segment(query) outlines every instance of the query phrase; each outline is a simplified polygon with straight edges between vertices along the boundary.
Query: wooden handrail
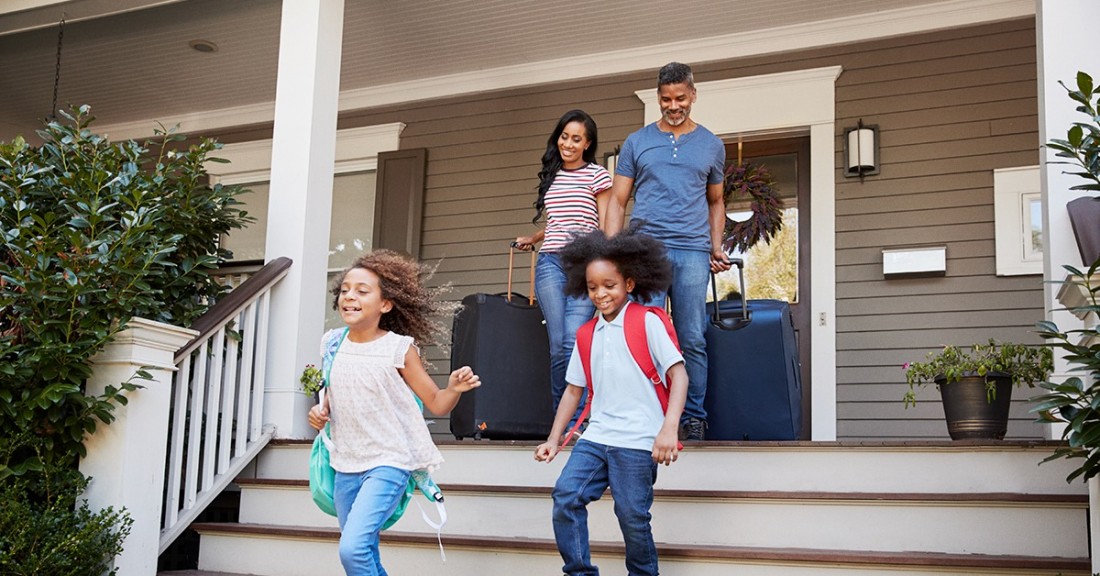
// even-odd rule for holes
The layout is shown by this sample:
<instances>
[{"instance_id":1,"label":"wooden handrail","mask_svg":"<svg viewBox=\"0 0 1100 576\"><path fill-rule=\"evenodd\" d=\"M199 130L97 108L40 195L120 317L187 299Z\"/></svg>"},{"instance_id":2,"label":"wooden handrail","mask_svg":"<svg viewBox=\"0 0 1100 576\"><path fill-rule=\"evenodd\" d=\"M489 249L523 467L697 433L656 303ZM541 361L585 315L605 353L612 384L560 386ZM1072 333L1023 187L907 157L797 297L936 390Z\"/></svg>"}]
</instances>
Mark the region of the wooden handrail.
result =
<instances>
[{"instance_id":1,"label":"wooden handrail","mask_svg":"<svg viewBox=\"0 0 1100 576\"><path fill-rule=\"evenodd\" d=\"M174 361L177 365L226 322L235 316L259 294L265 291L286 275L292 263L291 258L279 257L268 263L241 284L219 300L204 314L194 321L190 328L200 332L197 336L177 351Z\"/></svg>"}]
</instances>

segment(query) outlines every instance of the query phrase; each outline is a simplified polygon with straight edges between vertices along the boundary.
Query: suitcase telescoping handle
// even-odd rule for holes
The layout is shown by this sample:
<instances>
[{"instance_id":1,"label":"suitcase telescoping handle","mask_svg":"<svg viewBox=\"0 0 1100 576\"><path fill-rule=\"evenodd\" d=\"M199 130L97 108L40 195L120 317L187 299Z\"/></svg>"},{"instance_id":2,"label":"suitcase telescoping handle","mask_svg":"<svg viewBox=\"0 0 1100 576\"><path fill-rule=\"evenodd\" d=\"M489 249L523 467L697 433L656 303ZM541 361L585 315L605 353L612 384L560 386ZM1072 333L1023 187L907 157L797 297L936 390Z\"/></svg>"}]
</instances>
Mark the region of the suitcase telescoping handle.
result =
<instances>
[{"instance_id":1,"label":"suitcase telescoping handle","mask_svg":"<svg viewBox=\"0 0 1100 576\"><path fill-rule=\"evenodd\" d=\"M514 268L514 253L520 246L514 241L510 243L509 252L509 262L508 277L507 292L505 297L507 302L511 302L513 294L512 289L513 272ZM536 252L532 247L531 251L530 272L530 289L528 299L531 306L535 305L535 292L534 290L535 274Z\"/></svg>"},{"instance_id":2,"label":"suitcase telescoping handle","mask_svg":"<svg viewBox=\"0 0 1100 576\"><path fill-rule=\"evenodd\" d=\"M741 301L741 316L738 318L722 318L719 305L716 278L715 274L711 274L711 286L714 303L711 323L716 327L725 330L737 330L746 326L751 322L751 316L747 307L747 300L745 290L745 285L743 272L744 266L743 260L739 258L730 258L730 262L738 268L739 284L739 289Z\"/></svg>"}]
</instances>

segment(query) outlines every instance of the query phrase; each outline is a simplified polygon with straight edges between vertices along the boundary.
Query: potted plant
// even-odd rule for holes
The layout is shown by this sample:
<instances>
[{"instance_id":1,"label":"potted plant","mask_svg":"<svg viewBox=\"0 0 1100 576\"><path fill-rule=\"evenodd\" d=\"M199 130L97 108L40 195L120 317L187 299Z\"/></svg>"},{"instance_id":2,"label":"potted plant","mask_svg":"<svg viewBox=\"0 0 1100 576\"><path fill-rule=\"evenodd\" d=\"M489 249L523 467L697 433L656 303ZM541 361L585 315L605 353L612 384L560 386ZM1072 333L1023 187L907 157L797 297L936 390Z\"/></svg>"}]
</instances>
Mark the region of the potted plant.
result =
<instances>
[{"instance_id":1,"label":"potted plant","mask_svg":"<svg viewBox=\"0 0 1100 576\"><path fill-rule=\"evenodd\" d=\"M1008 414L1013 385L1032 384L1045 380L1053 368L1053 356L1050 348L1011 343L1001 343L991 339L985 344L974 344L969 350L950 345L937 352L930 352L924 362L907 363L904 367L909 388L904 397L905 406L916 405L916 390L933 381L941 393L949 435L953 440L968 439L1003 439L1007 431Z\"/></svg>"}]
</instances>

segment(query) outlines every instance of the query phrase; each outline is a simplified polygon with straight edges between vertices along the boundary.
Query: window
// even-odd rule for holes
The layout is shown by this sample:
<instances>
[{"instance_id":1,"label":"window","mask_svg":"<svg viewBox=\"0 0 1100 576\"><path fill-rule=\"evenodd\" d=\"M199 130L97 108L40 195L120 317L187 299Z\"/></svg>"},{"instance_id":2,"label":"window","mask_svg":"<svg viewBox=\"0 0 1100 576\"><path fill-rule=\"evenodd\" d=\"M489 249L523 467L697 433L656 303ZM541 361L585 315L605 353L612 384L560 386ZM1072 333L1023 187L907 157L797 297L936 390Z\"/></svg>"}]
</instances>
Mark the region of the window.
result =
<instances>
[{"instance_id":1,"label":"window","mask_svg":"<svg viewBox=\"0 0 1100 576\"><path fill-rule=\"evenodd\" d=\"M338 273L348 266L357 255L371 248L374 224L378 153L397 149L404 123L389 124L341 130L337 132L336 153L333 184L332 211L330 218L330 253L327 265L326 290L324 295L308 295L308 301L323 303L326 311L326 328L341 325L332 308L327 287ZM233 252L233 261L263 260L265 256L271 153L271 140L226 145L218 155L231 161L227 164L214 164L208 167L212 182L241 185L250 191L237 199L244 204L243 208L257 220L244 229L235 230L221 239L222 245Z\"/></svg>"},{"instance_id":2,"label":"window","mask_svg":"<svg viewBox=\"0 0 1100 576\"><path fill-rule=\"evenodd\" d=\"M996 249L996 271L999 276L1043 274L1043 228L1039 166L994 169L994 194Z\"/></svg>"}]
</instances>

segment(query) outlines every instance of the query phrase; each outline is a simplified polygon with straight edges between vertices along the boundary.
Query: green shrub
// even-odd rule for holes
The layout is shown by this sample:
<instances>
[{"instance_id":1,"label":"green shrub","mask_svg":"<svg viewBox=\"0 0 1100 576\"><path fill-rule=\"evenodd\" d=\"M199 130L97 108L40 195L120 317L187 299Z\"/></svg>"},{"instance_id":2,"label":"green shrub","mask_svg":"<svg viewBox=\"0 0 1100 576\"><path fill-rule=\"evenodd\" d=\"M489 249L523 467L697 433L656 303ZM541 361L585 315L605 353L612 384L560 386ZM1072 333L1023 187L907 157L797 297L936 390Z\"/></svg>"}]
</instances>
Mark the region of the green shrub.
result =
<instances>
[{"instance_id":1,"label":"green shrub","mask_svg":"<svg viewBox=\"0 0 1100 576\"><path fill-rule=\"evenodd\" d=\"M0 574L7 576L97 576L116 573L110 569L114 557L122 551L122 543L129 534L132 522L126 513L109 508L93 513L85 501L79 499L89 481L72 468L56 468L48 467L34 479L12 476L0 481L0 561Z\"/></svg>"},{"instance_id":2,"label":"green shrub","mask_svg":"<svg viewBox=\"0 0 1100 576\"><path fill-rule=\"evenodd\" d=\"M204 164L220 146L209 139L184 147L182 138L162 131L154 143L113 142L91 132L88 107L80 107L38 131L43 143L34 147L20 138L0 145L0 478L42 471L50 462L69 466L84 454L83 439L101 423L111 423L113 406L125 402L124 392L137 388L133 379L108 388L99 396L85 396L83 387L91 372L89 361L134 316L185 326L202 313L221 289L209 274L228 254L218 246L218 236L250 220L237 206L238 187L208 186Z\"/></svg>"}]
</instances>

